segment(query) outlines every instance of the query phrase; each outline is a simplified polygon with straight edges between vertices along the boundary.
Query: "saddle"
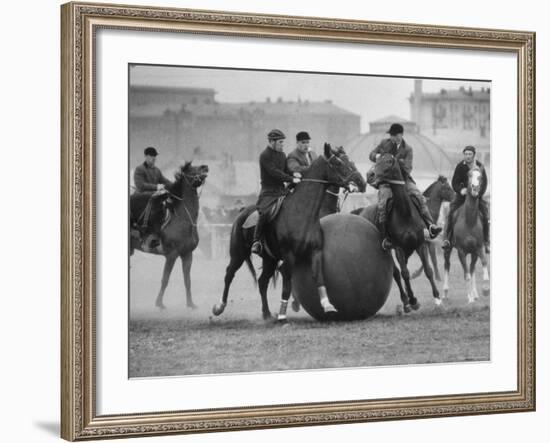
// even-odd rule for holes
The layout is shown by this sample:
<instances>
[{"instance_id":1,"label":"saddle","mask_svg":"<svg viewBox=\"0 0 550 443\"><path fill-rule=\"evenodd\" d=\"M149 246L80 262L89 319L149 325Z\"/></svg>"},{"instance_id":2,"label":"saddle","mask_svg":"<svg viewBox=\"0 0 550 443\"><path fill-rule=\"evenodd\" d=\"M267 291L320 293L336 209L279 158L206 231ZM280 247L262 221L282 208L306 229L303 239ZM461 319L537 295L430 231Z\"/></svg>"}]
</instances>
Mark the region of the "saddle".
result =
<instances>
[{"instance_id":1,"label":"saddle","mask_svg":"<svg viewBox=\"0 0 550 443\"><path fill-rule=\"evenodd\" d=\"M153 194L149 198L145 207L138 216L133 218L130 228L130 232L133 243L141 245L146 252L155 252L159 245L152 249L156 250L148 251L148 246L153 236L158 238L158 234L164 229L171 219L171 212L165 203L166 199L163 195ZM135 208L131 208L131 212L135 213ZM131 201L131 207L133 202Z\"/></svg>"},{"instance_id":2,"label":"saddle","mask_svg":"<svg viewBox=\"0 0 550 443\"><path fill-rule=\"evenodd\" d=\"M270 207L268 216L267 223L271 223L277 216L281 208L286 195L281 196L277 198L277 199ZM245 221L242 226L243 229L249 229L256 226L259 218L259 214L257 210L255 210L249 215Z\"/></svg>"}]
</instances>

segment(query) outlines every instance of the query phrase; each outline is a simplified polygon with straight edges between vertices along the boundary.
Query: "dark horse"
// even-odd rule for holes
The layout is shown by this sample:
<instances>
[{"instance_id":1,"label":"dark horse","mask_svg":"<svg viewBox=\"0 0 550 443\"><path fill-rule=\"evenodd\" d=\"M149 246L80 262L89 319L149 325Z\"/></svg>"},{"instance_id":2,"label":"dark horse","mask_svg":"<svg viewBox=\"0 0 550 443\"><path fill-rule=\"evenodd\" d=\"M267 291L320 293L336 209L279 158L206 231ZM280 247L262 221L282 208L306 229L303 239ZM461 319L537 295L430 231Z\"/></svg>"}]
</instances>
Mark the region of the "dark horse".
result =
<instances>
[{"instance_id":1,"label":"dark horse","mask_svg":"<svg viewBox=\"0 0 550 443\"><path fill-rule=\"evenodd\" d=\"M295 263L306 263L310 265L323 308L327 313L336 311L328 299L324 282L322 264L322 252L323 240L319 214L326 196L325 192L328 186L347 187L353 183L360 189L365 189L365 182L342 148L334 151L329 144L325 144L324 155L318 157L304 174L302 180L286 197L276 218L266 227L265 236L267 247L262 254L263 266L258 282L262 305L262 314L264 319L271 318L267 297L267 289L269 281L276 271L279 261L284 261L279 268L283 281L281 307L278 320L286 322L286 308L291 291L291 271ZM220 315L226 307L230 285L236 272L245 261L255 277L255 273L250 257L253 229L243 229L243 224L251 213L256 209L252 205L241 212L233 224L230 243L230 262L226 270L224 289L221 302L213 307L213 314Z\"/></svg>"},{"instance_id":2,"label":"dark horse","mask_svg":"<svg viewBox=\"0 0 550 443\"><path fill-rule=\"evenodd\" d=\"M382 154L377 160L374 166L373 174L369 176L369 183L375 185L382 182L389 183L393 195L391 208L388 217L388 232L395 249L395 254L399 264L399 268L394 265L394 279L398 287L405 312L410 312L411 308L416 310L420 306L411 288L409 271L407 267L408 260L412 253L416 251L420 257L424 267L424 271L431 284L433 295L437 304L441 303L438 290L435 284L425 245L425 224L422 219L417 205L408 194L399 163L392 154ZM375 221L377 216L377 205L375 204L367 207L359 214L376 225ZM400 276L405 281L406 293L403 289Z\"/></svg>"},{"instance_id":3,"label":"dark horse","mask_svg":"<svg viewBox=\"0 0 550 443\"><path fill-rule=\"evenodd\" d=\"M479 192L483 184L482 182L483 178L481 170L477 167L473 167L468 174L468 182L466 198L464 204L454 212L454 222L451 243L451 248L444 251L444 265L445 271L443 288L445 297L448 295L449 283L450 258L453 246L457 249L458 255L464 271L464 277L468 285L468 302L472 304L478 297L475 276L475 266L478 258L481 260L483 268L483 295L489 295L489 287L488 259L485 250L483 232L479 209ZM471 254L471 262L468 270L467 259L467 254Z\"/></svg>"},{"instance_id":4,"label":"dark horse","mask_svg":"<svg viewBox=\"0 0 550 443\"><path fill-rule=\"evenodd\" d=\"M192 263L192 254L199 241L196 222L199 210L199 197L196 189L203 185L208 174L208 165L194 166L190 162L186 162L176 174L174 183L167 188L169 197L172 201L172 209L170 213L170 217L161 229L161 247L152 254L164 255L165 261L161 285L156 301L156 307L164 309L163 298L165 290L168 284L170 275L177 258L181 257L186 294L187 307L196 308L192 300L190 271ZM130 219L131 225L137 221L147 206L151 194L133 194L130 199ZM134 249L143 250L141 242L137 241L131 247L131 255Z\"/></svg>"},{"instance_id":5,"label":"dark horse","mask_svg":"<svg viewBox=\"0 0 550 443\"><path fill-rule=\"evenodd\" d=\"M434 221L437 222L440 214L441 207L443 202L450 202L454 197L454 192L446 177L442 175L439 175L438 179L433 183L423 192L423 196L427 199L427 205ZM437 281L441 281L441 277L439 271L436 250L436 246L433 240L425 242L428 250L435 273L435 278ZM423 266L421 265L418 269L411 274L411 280L416 278L423 272Z\"/></svg>"}]
</instances>

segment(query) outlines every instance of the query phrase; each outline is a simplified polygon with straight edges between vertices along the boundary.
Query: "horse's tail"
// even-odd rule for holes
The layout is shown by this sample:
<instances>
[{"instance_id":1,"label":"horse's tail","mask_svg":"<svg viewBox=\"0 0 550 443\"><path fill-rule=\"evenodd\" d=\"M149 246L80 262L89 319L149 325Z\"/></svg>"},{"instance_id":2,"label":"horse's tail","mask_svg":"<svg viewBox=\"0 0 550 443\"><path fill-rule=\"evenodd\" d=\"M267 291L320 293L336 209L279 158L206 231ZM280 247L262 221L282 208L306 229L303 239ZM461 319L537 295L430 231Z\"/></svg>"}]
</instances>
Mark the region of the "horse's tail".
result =
<instances>
[{"instance_id":1,"label":"horse's tail","mask_svg":"<svg viewBox=\"0 0 550 443\"><path fill-rule=\"evenodd\" d=\"M247 266L253 277L255 286L257 286L257 274L253 265L250 254L245 259Z\"/></svg>"}]
</instances>

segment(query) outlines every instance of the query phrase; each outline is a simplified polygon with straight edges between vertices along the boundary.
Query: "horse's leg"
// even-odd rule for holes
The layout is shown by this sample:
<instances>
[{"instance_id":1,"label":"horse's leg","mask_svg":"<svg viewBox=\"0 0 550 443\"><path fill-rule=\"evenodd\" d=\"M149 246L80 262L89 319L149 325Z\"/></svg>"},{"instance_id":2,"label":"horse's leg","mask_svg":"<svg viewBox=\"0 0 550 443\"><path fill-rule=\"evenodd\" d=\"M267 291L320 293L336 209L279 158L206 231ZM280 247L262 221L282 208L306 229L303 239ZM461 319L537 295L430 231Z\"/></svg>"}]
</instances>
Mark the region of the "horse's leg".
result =
<instances>
[{"instance_id":1,"label":"horse's leg","mask_svg":"<svg viewBox=\"0 0 550 443\"><path fill-rule=\"evenodd\" d=\"M439 272L438 263L435 244L432 242L428 242L428 249L435 274L435 280L437 281L441 281L441 276Z\"/></svg>"},{"instance_id":2,"label":"horse's leg","mask_svg":"<svg viewBox=\"0 0 550 443\"><path fill-rule=\"evenodd\" d=\"M483 279L482 292L484 296L488 296L490 292L490 283L488 267L488 259L483 246L479 251L479 256L482 264L483 270Z\"/></svg>"},{"instance_id":3,"label":"horse's leg","mask_svg":"<svg viewBox=\"0 0 550 443\"><path fill-rule=\"evenodd\" d=\"M402 284L401 276L399 267L393 261L393 277L398 287L403 307L405 313L409 313L411 310L411 305L410 307L408 296L405 291Z\"/></svg>"},{"instance_id":4,"label":"horse's leg","mask_svg":"<svg viewBox=\"0 0 550 443\"><path fill-rule=\"evenodd\" d=\"M432 289L432 292L436 305L440 305L441 301L437 287L434 280L434 274L432 269L430 265L428 253L428 247L424 244L417 249L417 253L420 257L423 265L425 274L429 281Z\"/></svg>"},{"instance_id":5,"label":"horse's leg","mask_svg":"<svg viewBox=\"0 0 550 443\"><path fill-rule=\"evenodd\" d=\"M213 314L217 316L222 314L227 304L229 289L235 274L242 265L246 258L246 253L243 251L239 251L238 253L232 254L230 258L230 262L227 267L224 280L224 289L221 302L219 304L215 304L212 309Z\"/></svg>"},{"instance_id":6,"label":"horse's leg","mask_svg":"<svg viewBox=\"0 0 550 443\"><path fill-rule=\"evenodd\" d=\"M312 273L313 279L316 284L320 300L321 305L325 313L336 313L337 311L330 301L328 297L327 291L325 285L323 272L322 265L322 249L317 249L312 252L311 259L311 263Z\"/></svg>"},{"instance_id":7,"label":"horse's leg","mask_svg":"<svg viewBox=\"0 0 550 443\"><path fill-rule=\"evenodd\" d=\"M447 298L448 297L449 289L449 283L450 263L450 259L452 251L452 248L448 249L444 249L444 273L443 294L443 299Z\"/></svg>"},{"instance_id":8,"label":"horse's leg","mask_svg":"<svg viewBox=\"0 0 550 443\"><path fill-rule=\"evenodd\" d=\"M413 304L417 304L417 301L412 290L410 283L410 274L407 265L408 260L404 252L400 247L395 249L397 259L399 263L399 266L401 270L401 276L405 284L406 291L408 299L408 304L412 305Z\"/></svg>"},{"instance_id":9,"label":"horse's leg","mask_svg":"<svg viewBox=\"0 0 550 443\"><path fill-rule=\"evenodd\" d=\"M176 252L171 252L170 254L165 256L165 261L161 283L161 287L157 297L155 305L161 309L165 309L165 305L163 303L163 296L169 281L169 278L176 260L178 256Z\"/></svg>"},{"instance_id":10,"label":"horse's leg","mask_svg":"<svg viewBox=\"0 0 550 443\"><path fill-rule=\"evenodd\" d=\"M287 323L287 315L286 315L288 303L291 293L291 269L289 264L284 261L281 267L280 266L280 271L282 275L283 283L280 308L277 320L280 323Z\"/></svg>"},{"instance_id":11,"label":"horse's leg","mask_svg":"<svg viewBox=\"0 0 550 443\"><path fill-rule=\"evenodd\" d=\"M258 285L260 293L262 306L262 316L265 321L272 318L271 311L270 313L267 297L267 292L269 281L275 273L277 265L277 261L270 258L264 258L262 266L262 272L258 280Z\"/></svg>"},{"instance_id":12,"label":"horse's leg","mask_svg":"<svg viewBox=\"0 0 550 443\"><path fill-rule=\"evenodd\" d=\"M182 267L183 274L186 293L186 305L190 308L195 309L198 307L194 303L192 299L191 284L191 269L193 258L192 252L190 252L181 255Z\"/></svg>"},{"instance_id":13,"label":"horse's leg","mask_svg":"<svg viewBox=\"0 0 550 443\"><path fill-rule=\"evenodd\" d=\"M459 259L463 269L464 277L467 287L467 291L468 303L472 303L473 302L472 297L471 277L467 264L466 255L462 249L458 248L457 249Z\"/></svg>"},{"instance_id":14,"label":"horse's leg","mask_svg":"<svg viewBox=\"0 0 550 443\"><path fill-rule=\"evenodd\" d=\"M471 255L470 270L472 289L472 298L475 302L479 297L477 290L476 281L475 268L478 258L477 254L473 253Z\"/></svg>"}]
</instances>

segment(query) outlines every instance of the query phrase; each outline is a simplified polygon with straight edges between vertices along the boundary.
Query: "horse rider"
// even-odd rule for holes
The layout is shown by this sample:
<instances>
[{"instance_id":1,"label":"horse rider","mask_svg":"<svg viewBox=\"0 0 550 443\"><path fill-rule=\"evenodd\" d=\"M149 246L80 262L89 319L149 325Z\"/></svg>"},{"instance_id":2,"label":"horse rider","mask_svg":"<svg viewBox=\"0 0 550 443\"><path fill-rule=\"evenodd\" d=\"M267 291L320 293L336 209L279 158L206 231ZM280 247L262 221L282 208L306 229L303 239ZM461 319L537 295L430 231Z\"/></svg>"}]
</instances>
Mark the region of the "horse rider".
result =
<instances>
[{"instance_id":1,"label":"horse rider","mask_svg":"<svg viewBox=\"0 0 550 443\"><path fill-rule=\"evenodd\" d=\"M404 129L402 125L398 123L393 123L388 131L390 137L381 141L379 145L370 153L369 158L372 162L376 162L377 158L383 154L390 153L396 158L400 165L406 188L408 194L416 198L420 206L420 214L427 227L430 238L434 238L441 232L442 228L434 224L429 210L427 206L425 198L417 187L411 175L412 169L413 151L411 146L407 144L403 137ZM377 220L378 227L382 235L382 249L389 250L392 246L388 235L387 226L387 201L392 198L391 184L382 182L378 185L378 197Z\"/></svg>"},{"instance_id":2,"label":"horse rider","mask_svg":"<svg viewBox=\"0 0 550 443\"><path fill-rule=\"evenodd\" d=\"M258 221L255 228L253 241L251 252L261 255L262 249L262 239L263 229L269 217L270 210L273 204L277 202L278 198L285 194L285 184L292 183L299 183L301 180L301 173L295 171L292 176L287 169L287 159L283 150L284 142L286 137L283 132L277 129L274 129L268 133L268 145L261 153L259 159L261 183L261 189L258 200L256 205L259 215Z\"/></svg>"},{"instance_id":3,"label":"horse rider","mask_svg":"<svg viewBox=\"0 0 550 443\"><path fill-rule=\"evenodd\" d=\"M470 170L476 166L482 171L482 182L479 194L479 208L481 217L485 247L486 252L489 253L489 210L486 201L482 198L487 189L488 181L485 168L481 162L475 159L476 153L476 148L470 145L465 147L463 150L464 159L457 164L452 179L452 187L455 192L455 197L450 204L448 218L445 227L444 240L442 246L445 250L451 248L451 238L454 222L453 218L455 212L465 201L467 193L468 175Z\"/></svg>"},{"instance_id":4,"label":"horse rider","mask_svg":"<svg viewBox=\"0 0 550 443\"><path fill-rule=\"evenodd\" d=\"M301 173L308 169L312 163L317 157L316 153L310 149L310 142L311 138L307 132L301 131L296 134L296 147L287 157L287 169L292 173Z\"/></svg>"},{"instance_id":5,"label":"horse rider","mask_svg":"<svg viewBox=\"0 0 550 443\"><path fill-rule=\"evenodd\" d=\"M134 169L134 182L136 189L135 194L148 195L150 199L155 199L165 196L167 193L166 187L172 184L169 180L165 178L159 168L155 166L156 159L158 155L157 150L153 147L147 147L144 151L145 161ZM160 242L160 233L162 218L152 212L151 215L152 220L150 222L151 228L151 232L146 241L146 247L150 249L156 247Z\"/></svg>"}]
</instances>

